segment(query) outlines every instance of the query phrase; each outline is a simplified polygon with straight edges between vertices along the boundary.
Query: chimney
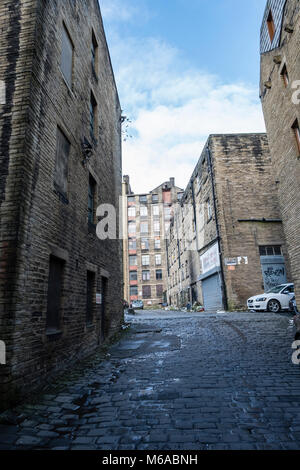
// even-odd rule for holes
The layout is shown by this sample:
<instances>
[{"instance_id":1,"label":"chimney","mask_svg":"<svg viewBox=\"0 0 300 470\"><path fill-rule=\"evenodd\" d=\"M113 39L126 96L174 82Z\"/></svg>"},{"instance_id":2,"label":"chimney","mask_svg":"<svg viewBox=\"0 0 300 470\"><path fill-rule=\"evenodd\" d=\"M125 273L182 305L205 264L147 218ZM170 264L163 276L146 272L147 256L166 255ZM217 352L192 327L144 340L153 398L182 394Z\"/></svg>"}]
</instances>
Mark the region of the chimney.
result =
<instances>
[{"instance_id":1,"label":"chimney","mask_svg":"<svg viewBox=\"0 0 300 470\"><path fill-rule=\"evenodd\" d=\"M171 177L170 180L171 187L174 187L175 185L175 178L173 177Z\"/></svg>"}]
</instances>

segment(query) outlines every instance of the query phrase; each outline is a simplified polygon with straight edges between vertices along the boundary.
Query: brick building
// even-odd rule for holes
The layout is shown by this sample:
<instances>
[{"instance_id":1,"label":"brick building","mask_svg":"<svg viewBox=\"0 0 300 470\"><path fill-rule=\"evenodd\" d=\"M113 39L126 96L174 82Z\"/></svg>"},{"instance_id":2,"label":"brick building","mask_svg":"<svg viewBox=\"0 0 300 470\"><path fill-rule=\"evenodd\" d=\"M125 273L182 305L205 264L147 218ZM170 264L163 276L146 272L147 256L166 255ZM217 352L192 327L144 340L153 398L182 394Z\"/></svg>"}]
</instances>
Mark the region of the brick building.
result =
<instances>
[{"instance_id":1,"label":"brick building","mask_svg":"<svg viewBox=\"0 0 300 470\"><path fill-rule=\"evenodd\" d=\"M207 142L171 223L168 250L169 277L168 296L169 303L178 306L183 306L190 302L199 302L208 310L246 308L246 299L289 279L289 267L286 250L267 138L266 134L233 134L231 135L211 135Z\"/></svg>"},{"instance_id":2,"label":"brick building","mask_svg":"<svg viewBox=\"0 0 300 470\"><path fill-rule=\"evenodd\" d=\"M0 80L5 82L5 104L0 105L0 339L6 342L6 365L0 366L0 404L4 406L21 394L38 386L53 372L65 368L90 353L106 338L118 330L122 317L121 293L122 275L122 246L119 240L100 241L96 235L96 207L102 203L109 203L118 207L122 181L121 164L121 112L98 2L97 0L6 0L0 3Z\"/></svg>"},{"instance_id":3,"label":"brick building","mask_svg":"<svg viewBox=\"0 0 300 470\"><path fill-rule=\"evenodd\" d=\"M175 181L173 177L149 193L136 195L131 190L128 176L125 176L123 181L125 208L123 215L124 219L124 238L125 242L124 249L124 299L129 303L135 300L143 300L145 306L159 306L166 300L167 280L166 237L172 215L173 207L181 197L183 190L175 186Z\"/></svg>"},{"instance_id":4,"label":"brick building","mask_svg":"<svg viewBox=\"0 0 300 470\"><path fill-rule=\"evenodd\" d=\"M261 31L261 42L260 46L261 60L260 92L272 159L274 176L276 181L276 187L291 266L291 272L296 291L297 302L300 306L300 191L300 102L299 98L300 62L300 5L298 0L269 0L266 6Z\"/></svg>"}]
</instances>

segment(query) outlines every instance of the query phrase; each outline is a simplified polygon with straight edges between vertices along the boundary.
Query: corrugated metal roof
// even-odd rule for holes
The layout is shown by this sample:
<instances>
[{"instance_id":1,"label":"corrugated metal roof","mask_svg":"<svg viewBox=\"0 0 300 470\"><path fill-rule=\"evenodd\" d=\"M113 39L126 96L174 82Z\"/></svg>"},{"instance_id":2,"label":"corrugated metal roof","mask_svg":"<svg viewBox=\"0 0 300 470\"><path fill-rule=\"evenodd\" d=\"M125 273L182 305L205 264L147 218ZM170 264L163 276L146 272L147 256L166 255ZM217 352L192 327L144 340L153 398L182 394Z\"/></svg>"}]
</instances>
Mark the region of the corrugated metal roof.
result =
<instances>
[{"instance_id":1,"label":"corrugated metal roof","mask_svg":"<svg viewBox=\"0 0 300 470\"><path fill-rule=\"evenodd\" d=\"M280 46L280 44L282 25L284 10L287 0L268 0L265 11L262 25L261 29L260 52L262 53L267 52ZM271 9L275 26L275 35L273 40L271 44L271 42L268 30L267 20L270 10Z\"/></svg>"}]
</instances>

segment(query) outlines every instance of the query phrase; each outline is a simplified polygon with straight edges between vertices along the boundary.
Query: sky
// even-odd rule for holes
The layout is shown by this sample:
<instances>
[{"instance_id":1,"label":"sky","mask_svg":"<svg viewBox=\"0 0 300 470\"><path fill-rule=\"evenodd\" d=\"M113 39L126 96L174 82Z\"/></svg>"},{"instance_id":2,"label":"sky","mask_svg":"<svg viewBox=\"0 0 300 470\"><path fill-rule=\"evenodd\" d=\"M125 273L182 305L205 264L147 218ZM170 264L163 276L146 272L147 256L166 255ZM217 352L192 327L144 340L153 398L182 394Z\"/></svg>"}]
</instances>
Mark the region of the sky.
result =
<instances>
[{"instance_id":1,"label":"sky","mask_svg":"<svg viewBox=\"0 0 300 470\"><path fill-rule=\"evenodd\" d=\"M266 132L259 97L259 33L266 0L99 0L123 113L131 122L123 125L123 174L129 174L133 192L138 193L149 192L171 177L176 177L176 185L185 189L209 135L220 133Z\"/></svg>"}]
</instances>

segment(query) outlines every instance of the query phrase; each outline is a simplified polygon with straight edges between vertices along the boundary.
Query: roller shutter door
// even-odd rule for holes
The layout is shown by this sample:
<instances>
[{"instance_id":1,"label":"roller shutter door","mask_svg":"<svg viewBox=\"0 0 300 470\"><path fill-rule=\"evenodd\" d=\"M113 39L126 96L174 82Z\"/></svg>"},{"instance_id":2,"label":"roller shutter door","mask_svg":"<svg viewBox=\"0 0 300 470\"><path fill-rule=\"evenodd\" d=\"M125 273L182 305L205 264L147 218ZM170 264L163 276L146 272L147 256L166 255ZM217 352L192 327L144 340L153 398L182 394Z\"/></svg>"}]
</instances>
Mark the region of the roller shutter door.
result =
<instances>
[{"instance_id":1,"label":"roller shutter door","mask_svg":"<svg viewBox=\"0 0 300 470\"><path fill-rule=\"evenodd\" d=\"M223 309L221 283L219 274L214 274L216 275L211 276L206 279L202 280L202 286L204 302L204 306L206 311L217 311Z\"/></svg>"}]
</instances>

